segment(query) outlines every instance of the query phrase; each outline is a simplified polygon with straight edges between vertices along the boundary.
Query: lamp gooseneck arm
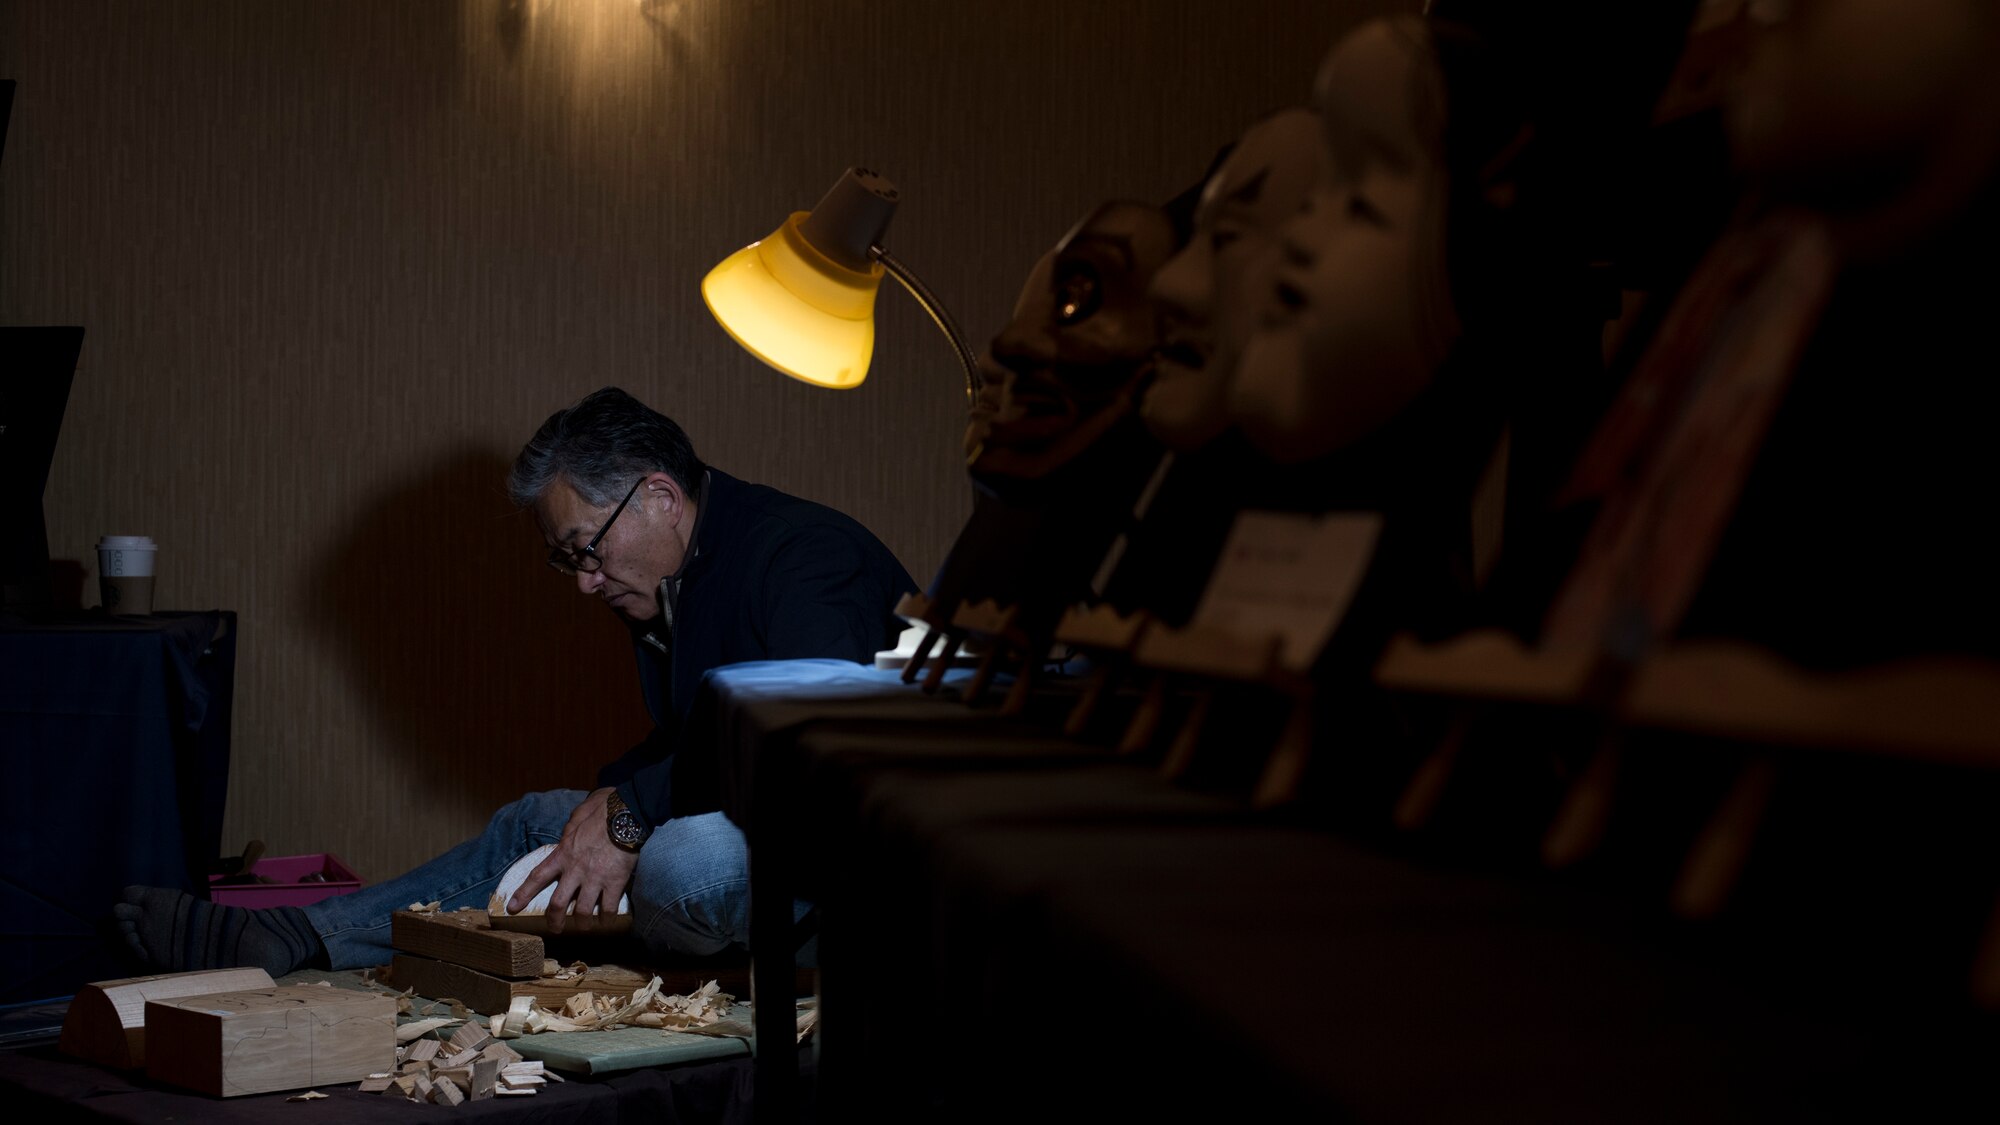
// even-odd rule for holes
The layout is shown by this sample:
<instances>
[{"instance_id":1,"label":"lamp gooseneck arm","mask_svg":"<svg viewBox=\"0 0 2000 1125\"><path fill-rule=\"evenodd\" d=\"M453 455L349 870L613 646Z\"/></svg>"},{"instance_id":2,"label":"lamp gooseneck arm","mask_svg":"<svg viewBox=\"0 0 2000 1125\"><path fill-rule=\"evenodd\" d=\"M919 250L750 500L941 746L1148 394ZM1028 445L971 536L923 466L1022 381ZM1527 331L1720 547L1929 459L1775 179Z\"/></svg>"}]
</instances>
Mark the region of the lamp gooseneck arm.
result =
<instances>
[{"instance_id":1,"label":"lamp gooseneck arm","mask_svg":"<svg viewBox=\"0 0 2000 1125\"><path fill-rule=\"evenodd\" d=\"M870 255L884 266L885 270L903 286L947 337L956 351L965 373L968 404L975 398L983 381L978 369L977 360L949 312L921 280L905 266L879 245L870 247Z\"/></svg>"}]
</instances>

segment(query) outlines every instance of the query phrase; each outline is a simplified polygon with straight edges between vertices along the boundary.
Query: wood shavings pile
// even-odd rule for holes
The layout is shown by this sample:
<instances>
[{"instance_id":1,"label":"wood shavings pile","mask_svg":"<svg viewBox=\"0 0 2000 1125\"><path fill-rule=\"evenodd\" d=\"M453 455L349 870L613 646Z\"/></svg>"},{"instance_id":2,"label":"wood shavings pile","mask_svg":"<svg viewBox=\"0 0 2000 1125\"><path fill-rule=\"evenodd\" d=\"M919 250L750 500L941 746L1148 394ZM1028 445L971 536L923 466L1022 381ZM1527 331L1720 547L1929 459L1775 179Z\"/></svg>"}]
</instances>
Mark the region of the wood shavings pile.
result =
<instances>
[{"instance_id":1,"label":"wood shavings pile","mask_svg":"<svg viewBox=\"0 0 2000 1125\"><path fill-rule=\"evenodd\" d=\"M463 1023L448 1041L422 1037L453 1021L443 1019L417 1020L398 1028L397 1066L394 1071L372 1074L358 1085L361 1092L395 1093L412 1101L455 1105L470 1100L509 1096L531 1096L548 1081L563 1081L559 1075L545 1069L543 1062L526 1060L512 1048L494 1039L478 1022Z\"/></svg>"},{"instance_id":2,"label":"wood shavings pile","mask_svg":"<svg viewBox=\"0 0 2000 1125\"><path fill-rule=\"evenodd\" d=\"M601 1031L623 1026L656 1028L671 1032L694 1031L719 1022L729 1013L735 997L721 991L717 981L711 980L690 994L661 995L661 978L654 976L647 985L626 996L600 996L588 991L573 994L557 1011L542 1007L530 996L515 996L507 1012L490 1017L489 1032L501 1039L548 1032ZM566 971L577 977L588 971L580 961Z\"/></svg>"}]
</instances>

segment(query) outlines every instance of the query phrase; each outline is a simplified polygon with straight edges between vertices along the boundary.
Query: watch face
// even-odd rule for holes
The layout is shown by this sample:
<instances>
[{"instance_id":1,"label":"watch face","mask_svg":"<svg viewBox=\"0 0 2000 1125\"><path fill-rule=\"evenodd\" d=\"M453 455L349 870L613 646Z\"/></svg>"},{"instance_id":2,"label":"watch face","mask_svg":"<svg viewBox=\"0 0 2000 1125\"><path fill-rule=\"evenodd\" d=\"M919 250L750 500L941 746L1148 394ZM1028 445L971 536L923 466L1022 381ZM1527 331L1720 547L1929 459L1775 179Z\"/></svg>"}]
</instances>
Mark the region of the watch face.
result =
<instances>
[{"instance_id":1,"label":"watch face","mask_svg":"<svg viewBox=\"0 0 2000 1125\"><path fill-rule=\"evenodd\" d=\"M635 816L628 811L620 813L611 820L609 833L613 843L626 847L637 847L642 841L644 833Z\"/></svg>"}]
</instances>

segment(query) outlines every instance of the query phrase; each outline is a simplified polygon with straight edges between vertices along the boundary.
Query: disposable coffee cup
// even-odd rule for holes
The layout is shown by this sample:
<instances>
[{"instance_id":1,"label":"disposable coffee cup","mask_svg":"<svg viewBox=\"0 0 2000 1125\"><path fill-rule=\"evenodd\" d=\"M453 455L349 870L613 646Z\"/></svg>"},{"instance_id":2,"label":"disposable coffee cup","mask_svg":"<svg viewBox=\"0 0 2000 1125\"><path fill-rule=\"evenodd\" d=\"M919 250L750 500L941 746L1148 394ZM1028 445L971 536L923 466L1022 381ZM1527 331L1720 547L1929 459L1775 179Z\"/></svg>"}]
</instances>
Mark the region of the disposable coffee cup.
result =
<instances>
[{"instance_id":1,"label":"disposable coffee cup","mask_svg":"<svg viewBox=\"0 0 2000 1125\"><path fill-rule=\"evenodd\" d=\"M98 548L101 599L104 609L111 613L125 615L147 615L152 613L157 546L149 536L106 536L100 539Z\"/></svg>"}]
</instances>

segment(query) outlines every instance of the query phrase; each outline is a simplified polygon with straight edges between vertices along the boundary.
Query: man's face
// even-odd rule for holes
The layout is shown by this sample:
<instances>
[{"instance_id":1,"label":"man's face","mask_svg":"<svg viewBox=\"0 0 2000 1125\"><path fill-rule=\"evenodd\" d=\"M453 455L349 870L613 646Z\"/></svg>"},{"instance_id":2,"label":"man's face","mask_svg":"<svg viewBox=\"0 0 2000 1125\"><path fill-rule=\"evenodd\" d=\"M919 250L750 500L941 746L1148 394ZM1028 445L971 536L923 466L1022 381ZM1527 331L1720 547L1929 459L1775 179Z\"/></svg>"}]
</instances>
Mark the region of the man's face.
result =
<instances>
[{"instance_id":1,"label":"man's face","mask_svg":"<svg viewBox=\"0 0 2000 1125\"><path fill-rule=\"evenodd\" d=\"M653 473L641 484L624 510L605 528L617 507L616 501L601 507L591 505L562 477L554 481L532 509L546 545L579 552L602 527L606 529L594 552L601 565L595 572L580 571L573 577L580 592L597 597L632 621L648 621L659 615L658 586L661 579L677 571L685 554L686 530L692 526L692 512L676 483L666 473Z\"/></svg>"},{"instance_id":2,"label":"man's face","mask_svg":"<svg viewBox=\"0 0 2000 1125\"><path fill-rule=\"evenodd\" d=\"M1280 461L1301 461L1325 455L1369 433L1399 412L1426 386L1460 331L1446 273L1445 234L1447 179L1443 161L1442 84L1423 24L1412 18L1371 21L1336 44L1322 73L1315 100L1326 132L1329 168L1304 209L1284 227L1285 256L1260 325L1245 348L1231 391L1231 412L1252 442Z\"/></svg>"},{"instance_id":3,"label":"man's face","mask_svg":"<svg viewBox=\"0 0 2000 1125\"><path fill-rule=\"evenodd\" d=\"M1291 108L1256 124L1243 136L1204 187L1188 244L1154 276L1150 291L1164 318L1162 346L1153 381L1141 408L1148 427L1164 444L1183 451L1199 448L1218 436L1228 426L1227 397L1240 352L1259 320L1281 258L1280 228L1296 214L1323 173L1326 148L1318 118L1309 110Z\"/></svg>"},{"instance_id":4,"label":"man's face","mask_svg":"<svg viewBox=\"0 0 2000 1125\"><path fill-rule=\"evenodd\" d=\"M1038 263L1026 282L1009 325L991 342L983 367L990 390L974 410L975 444L983 437L983 452L971 467L975 474L1036 479L1061 466L1130 406L1134 387L1145 374L1157 339L1157 318L1144 293L1152 275L1174 250L1174 234L1170 221L1159 209L1137 203L1111 203L1097 209Z\"/></svg>"}]
</instances>

